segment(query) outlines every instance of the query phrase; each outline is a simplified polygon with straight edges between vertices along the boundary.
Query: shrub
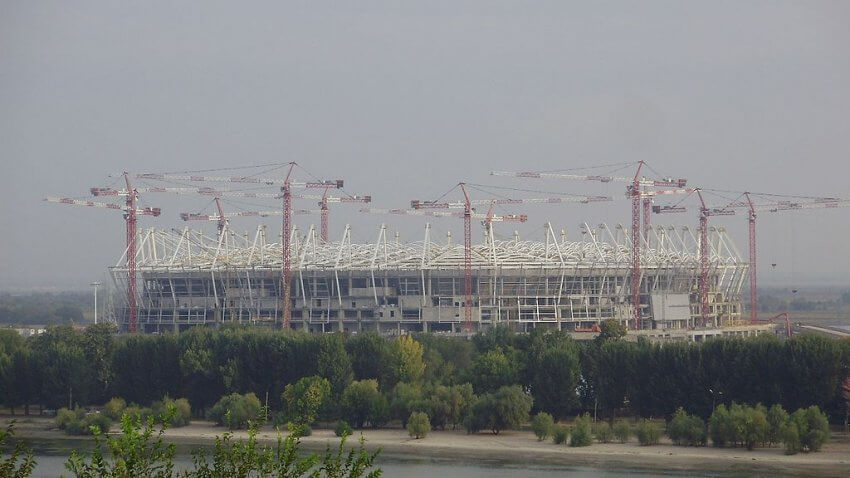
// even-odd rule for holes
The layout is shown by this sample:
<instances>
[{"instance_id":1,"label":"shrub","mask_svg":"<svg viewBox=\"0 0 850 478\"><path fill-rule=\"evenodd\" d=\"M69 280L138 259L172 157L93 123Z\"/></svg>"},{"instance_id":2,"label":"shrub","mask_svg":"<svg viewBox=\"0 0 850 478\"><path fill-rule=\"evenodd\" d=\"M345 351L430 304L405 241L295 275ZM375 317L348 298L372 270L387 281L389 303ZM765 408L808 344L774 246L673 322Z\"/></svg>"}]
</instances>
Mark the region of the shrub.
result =
<instances>
[{"instance_id":1,"label":"shrub","mask_svg":"<svg viewBox=\"0 0 850 478\"><path fill-rule=\"evenodd\" d=\"M553 431L552 435L553 443L558 444L562 444L566 443L568 435L569 435L569 431L567 427L562 425L557 425L553 427Z\"/></svg>"},{"instance_id":2,"label":"shrub","mask_svg":"<svg viewBox=\"0 0 850 478\"><path fill-rule=\"evenodd\" d=\"M532 428L536 436L538 441L542 441L546 439L551 435L554 424L554 418L549 414L544 412L540 412L532 419Z\"/></svg>"},{"instance_id":3,"label":"shrub","mask_svg":"<svg viewBox=\"0 0 850 478\"><path fill-rule=\"evenodd\" d=\"M424 438L430 430L430 423L428 415L422 412L412 412L407 421L407 429L410 436L416 438L414 439Z\"/></svg>"},{"instance_id":4,"label":"shrub","mask_svg":"<svg viewBox=\"0 0 850 478\"><path fill-rule=\"evenodd\" d=\"M209 417L219 425L224 425L232 429L247 428L250 421L255 421L260 416L261 410L261 405L259 400L254 393L250 393L243 395L235 393L222 397L210 410Z\"/></svg>"},{"instance_id":5,"label":"shrub","mask_svg":"<svg viewBox=\"0 0 850 478\"><path fill-rule=\"evenodd\" d=\"M85 435L92 434L91 427L96 426L100 432L104 434L108 433L112 425L112 421L109 417L102 413L94 413L86 416L82 422Z\"/></svg>"},{"instance_id":6,"label":"shrub","mask_svg":"<svg viewBox=\"0 0 850 478\"><path fill-rule=\"evenodd\" d=\"M641 420L635 428L635 433L641 446L658 445L661 435L661 430L659 426L648 420Z\"/></svg>"},{"instance_id":7,"label":"shrub","mask_svg":"<svg viewBox=\"0 0 850 478\"><path fill-rule=\"evenodd\" d=\"M149 408L142 408L135 404L131 404L124 409L123 415L129 416L131 420L136 421L146 421L148 417L153 415L153 411Z\"/></svg>"},{"instance_id":8,"label":"shrub","mask_svg":"<svg viewBox=\"0 0 850 478\"><path fill-rule=\"evenodd\" d=\"M117 397L112 397L104 406L103 413L107 416L114 421L119 421L126 407L126 403L124 399Z\"/></svg>"},{"instance_id":9,"label":"shrub","mask_svg":"<svg viewBox=\"0 0 850 478\"><path fill-rule=\"evenodd\" d=\"M593 433L599 443L610 443L613 435L612 428L606 421L595 422L593 429Z\"/></svg>"},{"instance_id":10,"label":"shrub","mask_svg":"<svg viewBox=\"0 0 850 478\"><path fill-rule=\"evenodd\" d=\"M84 425L82 420L76 420L76 419L67 423L64 430L67 435L83 435L87 434L88 430Z\"/></svg>"},{"instance_id":11,"label":"shrub","mask_svg":"<svg viewBox=\"0 0 850 478\"><path fill-rule=\"evenodd\" d=\"M632 433L632 429L628 422L624 420L618 420L614 425L612 429L613 434L615 439L620 443L627 443Z\"/></svg>"},{"instance_id":12,"label":"shrub","mask_svg":"<svg viewBox=\"0 0 850 478\"><path fill-rule=\"evenodd\" d=\"M352 429L350 425L346 421L342 420L337 422L334 432L337 437L348 436L352 434Z\"/></svg>"},{"instance_id":13,"label":"shrub","mask_svg":"<svg viewBox=\"0 0 850 478\"><path fill-rule=\"evenodd\" d=\"M59 409L56 415L55 420L56 425L61 429L66 429L68 425L75 421L80 421L84 418L85 414L83 410L78 408L74 410L70 410L64 407Z\"/></svg>"},{"instance_id":14,"label":"shrub","mask_svg":"<svg viewBox=\"0 0 850 478\"><path fill-rule=\"evenodd\" d=\"M579 447L588 446L592 443L591 422L591 417L587 414L577 417L571 430L570 439L570 447Z\"/></svg>"},{"instance_id":15,"label":"shrub","mask_svg":"<svg viewBox=\"0 0 850 478\"><path fill-rule=\"evenodd\" d=\"M799 409L792 414L787 424L784 438L786 453L793 454L801 451L812 452L819 451L829 437L829 427L826 415L816 406L812 406L806 409Z\"/></svg>"},{"instance_id":16,"label":"shrub","mask_svg":"<svg viewBox=\"0 0 850 478\"><path fill-rule=\"evenodd\" d=\"M706 438L705 424L699 417L688 414L680 407L675 413L667 427L667 434L671 439L675 445L686 446L701 446L705 444Z\"/></svg>"},{"instance_id":17,"label":"shrub","mask_svg":"<svg viewBox=\"0 0 850 478\"><path fill-rule=\"evenodd\" d=\"M745 407L744 411L743 432L742 440L748 450L753 450L756 444L763 443L767 441L768 430L769 426L766 417L766 409L762 406L758 404L755 408L751 407Z\"/></svg>"},{"instance_id":18,"label":"shrub","mask_svg":"<svg viewBox=\"0 0 850 478\"><path fill-rule=\"evenodd\" d=\"M169 409L173 407L175 412L171 418L170 427L181 427L186 426L190 423L191 417L191 407L187 399L183 398L174 400L166 397L161 401L157 401L152 404L150 414L154 416L157 421L162 421L165 416L169 413Z\"/></svg>"},{"instance_id":19,"label":"shrub","mask_svg":"<svg viewBox=\"0 0 850 478\"><path fill-rule=\"evenodd\" d=\"M775 404L768 410L766 418L768 423L767 440L771 445L782 441L784 430L789 419L789 415L780 404Z\"/></svg>"},{"instance_id":20,"label":"shrub","mask_svg":"<svg viewBox=\"0 0 850 478\"><path fill-rule=\"evenodd\" d=\"M301 424L289 422L287 426L289 433L297 437L306 437L312 435L312 429L308 424L304 423Z\"/></svg>"}]
</instances>

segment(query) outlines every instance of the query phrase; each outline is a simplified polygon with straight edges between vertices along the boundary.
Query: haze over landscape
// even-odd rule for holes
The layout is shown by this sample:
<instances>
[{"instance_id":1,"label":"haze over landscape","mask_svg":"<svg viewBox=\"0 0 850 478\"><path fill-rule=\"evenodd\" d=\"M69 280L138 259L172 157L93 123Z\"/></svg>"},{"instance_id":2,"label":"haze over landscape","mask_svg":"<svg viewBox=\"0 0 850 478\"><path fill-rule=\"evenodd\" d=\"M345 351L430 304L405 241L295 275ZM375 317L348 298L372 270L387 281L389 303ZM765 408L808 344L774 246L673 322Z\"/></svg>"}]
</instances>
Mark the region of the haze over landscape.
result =
<instances>
[{"instance_id":1,"label":"haze over landscape","mask_svg":"<svg viewBox=\"0 0 850 478\"><path fill-rule=\"evenodd\" d=\"M408 7L388 0L329 6L310 2L261 2L252 6L222 2L186 4L158 1L128 3L94 2L5 2L0 9L0 291L34 288L83 289L119 260L125 233L119 213L45 204L43 196L84 197L90 187L111 185L121 171L154 172L214 169L295 160L315 176L345 179L348 193L373 195L375 207L405 208L412 198L433 199L461 180L499 186L615 196L615 203L580 206L509 208L530 215L526 224L495 227L499 235L542 239L541 224L548 220L577 240L580 223L629 222L622 184L603 185L564 181L532 181L488 176L491 170L554 170L645 160L662 175L689 178L691 185L717 189L850 198L847 176L850 63L850 5L846 2L595 2L582 5L560 2L437 1ZM850 208L759 216L760 280L765 286L848 285ZM331 212L331 238L340 236L344 222L353 223L353 241L373 241L381 221L410 241L422 238L422 219L358 215L356 207L341 207ZM143 203L164 208L162 217L141 219L141 227L184 227L176 214L208 208L209 199L147 194ZM746 254L746 215L742 215L712 220L732 231L742 255ZM462 232L460 220L433 220L435 238ZM661 218L664 223L697 225L694 208L687 214ZM252 230L257 222L233 220L235 230ZM302 230L319 217L299 216L295 221ZM276 238L280 220L267 221Z\"/></svg>"}]
</instances>

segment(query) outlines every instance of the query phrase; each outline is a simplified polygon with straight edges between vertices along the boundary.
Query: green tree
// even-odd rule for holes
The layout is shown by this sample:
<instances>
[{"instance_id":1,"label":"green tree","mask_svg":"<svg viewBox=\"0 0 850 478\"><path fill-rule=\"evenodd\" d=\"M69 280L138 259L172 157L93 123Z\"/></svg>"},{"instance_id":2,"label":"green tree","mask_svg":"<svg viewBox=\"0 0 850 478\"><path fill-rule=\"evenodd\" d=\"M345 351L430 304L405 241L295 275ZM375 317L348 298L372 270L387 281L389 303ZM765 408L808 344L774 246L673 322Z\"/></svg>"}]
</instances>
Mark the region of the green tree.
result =
<instances>
[{"instance_id":1,"label":"green tree","mask_svg":"<svg viewBox=\"0 0 850 478\"><path fill-rule=\"evenodd\" d=\"M589 414L586 413L577 417L571 429L570 438L570 447L582 447L591 445L592 441L591 419Z\"/></svg>"},{"instance_id":2,"label":"green tree","mask_svg":"<svg viewBox=\"0 0 850 478\"><path fill-rule=\"evenodd\" d=\"M392 390L389 401L390 407L391 417L401 421L403 427L406 427L407 420L413 410L412 406L423 399L422 390L419 385L405 382L399 382Z\"/></svg>"},{"instance_id":3,"label":"green tree","mask_svg":"<svg viewBox=\"0 0 850 478\"><path fill-rule=\"evenodd\" d=\"M231 429L248 428L251 422L258 420L261 415L261 403L254 393L250 393L243 395L233 393L222 397L209 411L208 417L219 425L224 425Z\"/></svg>"},{"instance_id":4,"label":"green tree","mask_svg":"<svg viewBox=\"0 0 850 478\"><path fill-rule=\"evenodd\" d=\"M540 412L532 419L532 428L538 441L545 441L551 434L555 423L553 417L549 414L544 412Z\"/></svg>"},{"instance_id":5,"label":"green tree","mask_svg":"<svg viewBox=\"0 0 850 478\"><path fill-rule=\"evenodd\" d=\"M546 349L533 366L533 377L531 383L531 391L536 405L539 409L547 412L558 418L565 418L578 404L578 398L577 389L579 384L580 368L577 348L571 344L561 344Z\"/></svg>"},{"instance_id":6,"label":"green tree","mask_svg":"<svg viewBox=\"0 0 850 478\"><path fill-rule=\"evenodd\" d=\"M502 386L496 393L482 395L473 405L470 415L465 423L468 432L473 433L488 428L493 434L497 434L506 429L516 429L527 420L533 401L532 397L523 392L520 386Z\"/></svg>"},{"instance_id":7,"label":"green tree","mask_svg":"<svg viewBox=\"0 0 850 478\"><path fill-rule=\"evenodd\" d=\"M667 434L671 439L675 445L686 446L701 446L705 444L706 438L705 424L699 417L687 414L681 406L673 416L667 426Z\"/></svg>"},{"instance_id":8,"label":"green tree","mask_svg":"<svg viewBox=\"0 0 850 478\"><path fill-rule=\"evenodd\" d=\"M402 335L399 339L392 343L393 368L395 375L399 381L412 383L416 383L421 381L424 375L425 369L425 363L423 357L423 349L422 345L409 335Z\"/></svg>"},{"instance_id":9,"label":"green tree","mask_svg":"<svg viewBox=\"0 0 850 478\"><path fill-rule=\"evenodd\" d=\"M34 470L36 463L32 450L22 441L17 441L14 447L8 457L4 453L0 453L0 476L12 478L25 478L31 475ZM6 426L5 430L0 430L0 451L5 451L7 448L7 441L14 436L15 421L13 420Z\"/></svg>"},{"instance_id":10,"label":"green tree","mask_svg":"<svg viewBox=\"0 0 850 478\"><path fill-rule=\"evenodd\" d=\"M479 393L492 392L504 386L508 386L517 383L519 377L518 368L515 361L512 361L504 351L500 348L496 348L478 356L474 359L468 374L469 380L472 384L475 391Z\"/></svg>"},{"instance_id":11,"label":"green tree","mask_svg":"<svg viewBox=\"0 0 850 478\"><path fill-rule=\"evenodd\" d=\"M430 430L430 420L428 414L421 412L412 412L408 419L406 427L410 436L416 439L424 438Z\"/></svg>"},{"instance_id":12,"label":"green tree","mask_svg":"<svg viewBox=\"0 0 850 478\"><path fill-rule=\"evenodd\" d=\"M614 319L606 319L600 325L600 332L596 339L600 343L610 340L617 340L626 336L627 332L627 327L619 321Z\"/></svg>"},{"instance_id":13,"label":"green tree","mask_svg":"<svg viewBox=\"0 0 850 478\"><path fill-rule=\"evenodd\" d=\"M112 383L113 375L113 365L114 342L113 337L118 328L112 323L101 323L88 326L83 334L82 343L86 360L92 376L90 399L99 403L106 399L108 391Z\"/></svg>"},{"instance_id":14,"label":"green tree","mask_svg":"<svg viewBox=\"0 0 850 478\"><path fill-rule=\"evenodd\" d=\"M389 379L392 374L388 368L391 361L391 353L389 343L385 338L374 332L364 332L351 336L347 341L345 346L349 356L355 380L374 379L379 380L384 388L388 388L392 386Z\"/></svg>"},{"instance_id":15,"label":"green tree","mask_svg":"<svg viewBox=\"0 0 850 478\"><path fill-rule=\"evenodd\" d=\"M37 400L38 396L40 370L38 368L33 355L28 348L22 347L13 351L4 370L0 374L0 387L3 391L0 400L10 407L13 414L15 406L22 406L26 415L29 415L29 406Z\"/></svg>"},{"instance_id":16,"label":"green tree","mask_svg":"<svg viewBox=\"0 0 850 478\"><path fill-rule=\"evenodd\" d=\"M325 378L329 381L331 388L332 396L338 399L353 379L353 375L351 363L345 348L344 338L342 334L326 334L319 337L319 342L317 362L317 375Z\"/></svg>"},{"instance_id":17,"label":"green tree","mask_svg":"<svg viewBox=\"0 0 850 478\"><path fill-rule=\"evenodd\" d=\"M784 431L784 429L789 419L789 415L780 404L774 404L769 408L766 418L768 423L767 440L771 445L781 442Z\"/></svg>"},{"instance_id":18,"label":"green tree","mask_svg":"<svg viewBox=\"0 0 850 478\"><path fill-rule=\"evenodd\" d=\"M286 386L283 393L283 399L287 407L287 414L291 420L297 424L304 425L308 425L316 421L323 406L331 395L331 385L329 381L323 377L313 376L303 378L294 383Z\"/></svg>"},{"instance_id":19,"label":"green tree","mask_svg":"<svg viewBox=\"0 0 850 478\"><path fill-rule=\"evenodd\" d=\"M345 390L342 395L342 408L345 419L356 428L362 428L367 422L374 426L376 422L382 419L381 415L383 407L389 408L386 404L386 399L379 393L377 380L372 379L367 380L353 381Z\"/></svg>"}]
</instances>

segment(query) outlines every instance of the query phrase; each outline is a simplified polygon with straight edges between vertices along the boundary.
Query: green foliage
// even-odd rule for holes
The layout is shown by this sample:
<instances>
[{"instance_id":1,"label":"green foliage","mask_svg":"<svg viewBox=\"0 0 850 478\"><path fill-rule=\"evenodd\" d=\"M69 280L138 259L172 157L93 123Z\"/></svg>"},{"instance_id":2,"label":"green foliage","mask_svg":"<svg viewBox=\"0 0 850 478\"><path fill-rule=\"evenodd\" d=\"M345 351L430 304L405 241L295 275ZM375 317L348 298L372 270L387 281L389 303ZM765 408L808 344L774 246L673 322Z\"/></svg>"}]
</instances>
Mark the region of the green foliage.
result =
<instances>
[{"instance_id":1,"label":"green foliage","mask_svg":"<svg viewBox=\"0 0 850 478\"><path fill-rule=\"evenodd\" d=\"M704 422L697 416L687 414L681 406L673 416L667 426L667 434L675 445L684 446L704 446L706 442L706 431Z\"/></svg>"},{"instance_id":2,"label":"green foliage","mask_svg":"<svg viewBox=\"0 0 850 478\"><path fill-rule=\"evenodd\" d=\"M626 324L614 319L608 319L603 321L600 325L601 332L596 339L599 342L603 342L609 340L616 340L626 336L627 332Z\"/></svg>"},{"instance_id":3,"label":"green foliage","mask_svg":"<svg viewBox=\"0 0 850 478\"><path fill-rule=\"evenodd\" d=\"M723 447L730 441L734 443L735 433L734 425L730 414L724 404L720 404L715 409L709 419L709 434L712 442L715 447Z\"/></svg>"},{"instance_id":4,"label":"green foliage","mask_svg":"<svg viewBox=\"0 0 850 478\"><path fill-rule=\"evenodd\" d=\"M766 416L768 424L767 441L772 445L782 441L785 427L789 420L790 416L780 404L774 404L769 409Z\"/></svg>"},{"instance_id":5,"label":"green foliage","mask_svg":"<svg viewBox=\"0 0 850 478\"><path fill-rule=\"evenodd\" d=\"M127 405L125 400L119 397L112 397L104 406L103 413L110 418L114 420L120 420L121 416L126 408Z\"/></svg>"},{"instance_id":6,"label":"green foliage","mask_svg":"<svg viewBox=\"0 0 850 478\"><path fill-rule=\"evenodd\" d=\"M35 292L28 294L20 294L0 293L0 324L39 325L54 325L74 323L81 324L85 322L83 311L91 307L91 294L87 292Z\"/></svg>"},{"instance_id":7,"label":"green foliage","mask_svg":"<svg viewBox=\"0 0 850 478\"><path fill-rule=\"evenodd\" d=\"M184 398L180 398L175 400L165 397L163 400L154 402L150 410L150 414L157 420L161 422L165 416L171 416L170 427L181 427L189 425L191 420L191 406L188 400ZM174 414L169 415L172 409ZM143 416L145 412L140 412Z\"/></svg>"},{"instance_id":8,"label":"green foliage","mask_svg":"<svg viewBox=\"0 0 850 478\"><path fill-rule=\"evenodd\" d=\"M374 332L357 333L350 337L344 346L349 356L355 380L373 379L381 381L382 385L389 388L395 380L391 378L392 374L390 370L391 356L389 340Z\"/></svg>"},{"instance_id":9,"label":"green foliage","mask_svg":"<svg viewBox=\"0 0 850 478\"><path fill-rule=\"evenodd\" d=\"M396 378L400 381L414 383L421 381L424 375L425 369L425 363L423 359L423 349L422 345L409 335L403 335L397 340L392 342L391 351L393 359L393 371Z\"/></svg>"},{"instance_id":10,"label":"green foliage","mask_svg":"<svg viewBox=\"0 0 850 478\"><path fill-rule=\"evenodd\" d=\"M7 457L4 453L0 453L0 477L19 478L25 478L31 475L34 470L36 463L31 449L26 446L24 442L18 441ZM14 436L15 421L13 420L6 426L5 430L0 429L0 451L5 452L8 446L6 442Z\"/></svg>"},{"instance_id":11,"label":"green foliage","mask_svg":"<svg viewBox=\"0 0 850 478\"><path fill-rule=\"evenodd\" d=\"M569 435L569 430L567 426L561 425L554 426L552 435L553 443L558 444L565 444Z\"/></svg>"},{"instance_id":12,"label":"green foliage","mask_svg":"<svg viewBox=\"0 0 850 478\"><path fill-rule=\"evenodd\" d=\"M594 424L593 429L593 434L599 443L611 443L613 436L613 432L612 428L608 422L603 421L599 421Z\"/></svg>"},{"instance_id":13,"label":"green foliage","mask_svg":"<svg viewBox=\"0 0 850 478\"><path fill-rule=\"evenodd\" d=\"M89 435L94 433L92 427L97 427L101 432L105 433L109 431L112 421L108 416L102 413L93 413L87 414L84 409L78 408L72 411L62 407L57 413L55 420L57 427L64 430L67 435Z\"/></svg>"},{"instance_id":14,"label":"green foliage","mask_svg":"<svg viewBox=\"0 0 850 478\"><path fill-rule=\"evenodd\" d=\"M392 390L389 400L391 417L395 419L401 420L403 428L405 427L408 418L413 410L412 406L417 402L422 401L422 388L418 385L400 381Z\"/></svg>"},{"instance_id":15,"label":"green foliage","mask_svg":"<svg viewBox=\"0 0 850 478\"><path fill-rule=\"evenodd\" d=\"M320 468L322 475L327 478L379 478L382 474L382 470L374 467L374 463L381 450L370 453L365 449L365 440L362 436L359 442L359 446L356 450L352 447L346 455L345 450L345 443L348 436L343 436L335 453L331 452L328 446Z\"/></svg>"},{"instance_id":16,"label":"green foliage","mask_svg":"<svg viewBox=\"0 0 850 478\"><path fill-rule=\"evenodd\" d=\"M517 360L513 360L515 354L510 349L507 353L500 348L496 348L480 355L475 358L468 373L468 377L473 386L475 392L480 393L492 392L504 386L509 386L517 383L519 378L519 371L517 365Z\"/></svg>"},{"instance_id":17,"label":"green foliage","mask_svg":"<svg viewBox=\"0 0 850 478\"><path fill-rule=\"evenodd\" d=\"M242 428L248 428L249 422L257 420L260 416L261 410L261 405L259 400L252 392L244 395L234 393L223 397L209 410L208 417L219 425L223 425L228 427L232 430Z\"/></svg>"},{"instance_id":18,"label":"green foliage","mask_svg":"<svg viewBox=\"0 0 850 478\"><path fill-rule=\"evenodd\" d=\"M505 429L516 429L527 420L533 401L532 397L524 393L520 386L504 386L494 393L482 395L474 404L470 414L464 422L468 433L474 433L488 428L494 435Z\"/></svg>"},{"instance_id":19,"label":"green foliage","mask_svg":"<svg viewBox=\"0 0 850 478\"><path fill-rule=\"evenodd\" d=\"M343 414L347 421L356 428L361 428L368 423L374 427L385 423L389 415L389 405L387 401L378 390L378 382L372 378L368 380L354 381L346 388L342 395L342 406Z\"/></svg>"},{"instance_id":20,"label":"green foliage","mask_svg":"<svg viewBox=\"0 0 850 478\"><path fill-rule=\"evenodd\" d=\"M656 424L649 420L640 420L635 428L635 434L641 446L649 446L658 444L662 434L661 428Z\"/></svg>"},{"instance_id":21,"label":"green foliage","mask_svg":"<svg viewBox=\"0 0 850 478\"><path fill-rule=\"evenodd\" d=\"M290 422L287 426L288 430L290 434L300 437L306 437L312 435L312 428L307 424L302 424L294 423Z\"/></svg>"},{"instance_id":22,"label":"green foliage","mask_svg":"<svg viewBox=\"0 0 850 478\"><path fill-rule=\"evenodd\" d=\"M61 429L65 429L69 424L75 421L81 421L85 415L85 411L79 408L72 410L63 407L58 410L56 416L54 420L57 427Z\"/></svg>"},{"instance_id":23,"label":"green foliage","mask_svg":"<svg viewBox=\"0 0 850 478\"><path fill-rule=\"evenodd\" d=\"M803 409L799 409L792 414L785 428L784 438L786 454L794 454L800 452L818 452L829 437L830 433L828 421L826 415L816 406Z\"/></svg>"},{"instance_id":24,"label":"green foliage","mask_svg":"<svg viewBox=\"0 0 850 478\"><path fill-rule=\"evenodd\" d=\"M632 428L628 422L624 420L618 420L612 428L612 431L615 439L620 443L624 443L628 442L632 434Z\"/></svg>"},{"instance_id":25,"label":"green foliage","mask_svg":"<svg viewBox=\"0 0 850 478\"><path fill-rule=\"evenodd\" d=\"M310 424L315 422L318 417L323 406L331 396L331 384L327 379L316 376L301 378L296 383L286 385L283 394L283 399L287 407L286 411L289 419L298 424Z\"/></svg>"},{"instance_id":26,"label":"green foliage","mask_svg":"<svg viewBox=\"0 0 850 478\"><path fill-rule=\"evenodd\" d=\"M92 429L96 427L98 431L105 434L109 432L113 421L107 416L101 413L92 413L85 417L82 423L83 427L86 432L85 434L93 434L96 432Z\"/></svg>"},{"instance_id":27,"label":"green foliage","mask_svg":"<svg viewBox=\"0 0 850 478\"><path fill-rule=\"evenodd\" d=\"M592 442L591 419L588 413L577 417L571 429L569 447L580 447L589 446Z\"/></svg>"},{"instance_id":28,"label":"green foliage","mask_svg":"<svg viewBox=\"0 0 850 478\"><path fill-rule=\"evenodd\" d=\"M316 353L317 365L316 375L323 377L330 383L332 396L338 398L353 379L353 375L351 362L345 348L344 336L341 334L323 334L314 339L318 341L318 349Z\"/></svg>"},{"instance_id":29,"label":"green foliage","mask_svg":"<svg viewBox=\"0 0 850 478\"><path fill-rule=\"evenodd\" d=\"M66 464L66 468L78 478L87 477L122 478L137 477L165 478L174 476L173 461L176 446L164 442L162 436L168 425L162 425L154 439L154 420L150 417L144 425L138 420L134 420L125 414L121 422L121 434L115 437L107 437L106 445L111 457L105 457L103 435L99 431L95 432L95 447L90 455L73 452Z\"/></svg>"},{"instance_id":30,"label":"green foliage","mask_svg":"<svg viewBox=\"0 0 850 478\"><path fill-rule=\"evenodd\" d=\"M550 414L543 412L539 412L532 420L532 428L538 441L542 441L547 439L552 434L552 430L555 424L553 418Z\"/></svg>"},{"instance_id":31,"label":"green foliage","mask_svg":"<svg viewBox=\"0 0 850 478\"><path fill-rule=\"evenodd\" d=\"M541 338L535 337L532 343L531 372L530 388L537 408L553 415L557 418L565 418L579 403L576 391L579 385L580 369L579 357L577 347L570 338L553 334L549 334Z\"/></svg>"},{"instance_id":32,"label":"green foliage","mask_svg":"<svg viewBox=\"0 0 850 478\"><path fill-rule=\"evenodd\" d=\"M728 410L722 405L717 407L709 420L710 435L715 446L724 446L728 444L735 446L746 446L750 451L757 445L768 441L770 429L767 417L768 411L761 405L754 407L732 403Z\"/></svg>"},{"instance_id":33,"label":"green foliage","mask_svg":"<svg viewBox=\"0 0 850 478\"><path fill-rule=\"evenodd\" d=\"M343 420L339 420L336 425L334 430L335 436L339 437L351 435L352 431L351 426L347 422Z\"/></svg>"},{"instance_id":34,"label":"green foliage","mask_svg":"<svg viewBox=\"0 0 850 478\"><path fill-rule=\"evenodd\" d=\"M424 438L430 430L430 420L427 414L422 412L413 412L408 419L406 427L410 436L416 439Z\"/></svg>"}]
</instances>

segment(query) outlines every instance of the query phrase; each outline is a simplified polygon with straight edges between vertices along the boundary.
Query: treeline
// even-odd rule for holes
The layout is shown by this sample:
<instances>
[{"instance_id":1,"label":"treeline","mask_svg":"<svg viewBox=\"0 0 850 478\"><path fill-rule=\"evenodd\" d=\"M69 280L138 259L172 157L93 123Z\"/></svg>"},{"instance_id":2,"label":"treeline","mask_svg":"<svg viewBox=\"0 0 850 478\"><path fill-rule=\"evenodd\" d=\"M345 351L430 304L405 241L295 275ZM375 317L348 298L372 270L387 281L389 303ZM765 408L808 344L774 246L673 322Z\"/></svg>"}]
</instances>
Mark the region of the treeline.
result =
<instances>
[{"instance_id":1,"label":"treeline","mask_svg":"<svg viewBox=\"0 0 850 478\"><path fill-rule=\"evenodd\" d=\"M84 322L84 312L92 308L92 295L87 293L62 292L64 293L38 293L20 294L0 293L0 324L23 325L53 325Z\"/></svg>"},{"instance_id":2,"label":"treeline","mask_svg":"<svg viewBox=\"0 0 850 478\"><path fill-rule=\"evenodd\" d=\"M368 412L380 418L402 418L425 407L409 405L421 401L476 403L469 396L497 398L508 387L515 387L532 398L533 412L546 411L558 420L596 409L600 417L631 414L647 417L670 417L680 406L704 419L721 403L776 403L791 411L816 405L843 420L844 404L839 394L839 384L850 368L850 342L804 335L784 342L770 335L749 339L720 339L699 343L662 343L623 340L623 332L609 322L595 341L578 342L561 333L537 331L518 335L500 327L469 339L427 334L388 339L372 333L351 334L309 334L246 328L196 329L180 334L116 336L108 325L91 326L81 333L64 326L51 327L45 334L24 340L4 330L0 335L0 404L19 410L34 404L53 409L105 403L114 396L145 407L166 396L188 398L195 416L203 416L223 395L252 393L275 413L286 410L285 388L303 378L320 377L327 381L328 404L353 404L357 395L374 395L380 410L365 410L360 424L370 423ZM442 410L441 424L455 425L463 418L451 414L458 412L436 405L426 410ZM339 410L322 410L322 417L341 416Z\"/></svg>"}]
</instances>

